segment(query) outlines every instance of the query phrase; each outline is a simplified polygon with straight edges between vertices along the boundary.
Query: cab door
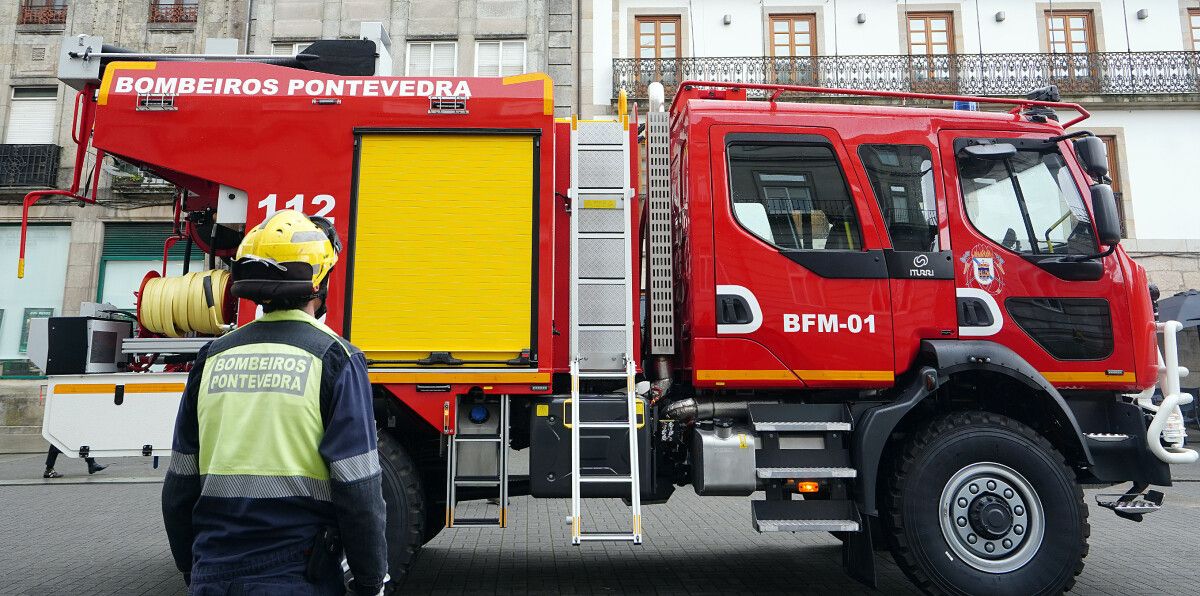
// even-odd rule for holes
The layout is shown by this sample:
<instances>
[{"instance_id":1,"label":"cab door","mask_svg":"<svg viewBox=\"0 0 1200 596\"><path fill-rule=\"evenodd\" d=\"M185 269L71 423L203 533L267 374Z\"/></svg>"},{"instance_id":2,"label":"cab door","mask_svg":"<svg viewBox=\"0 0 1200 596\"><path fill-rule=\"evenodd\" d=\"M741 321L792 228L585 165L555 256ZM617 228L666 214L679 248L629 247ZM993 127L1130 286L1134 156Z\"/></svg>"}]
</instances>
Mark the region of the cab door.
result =
<instances>
[{"instance_id":1,"label":"cab door","mask_svg":"<svg viewBox=\"0 0 1200 596\"><path fill-rule=\"evenodd\" d=\"M741 385L803 385L811 387L889 387L894 381L891 302L885 256L864 184L849 166L850 158L839 135L830 128L713 126L709 131L712 150L712 211L715 254L715 333L697 353L697 381L705 381L704 370L717 369L741 376Z\"/></svg>"},{"instance_id":2,"label":"cab door","mask_svg":"<svg viewBox=\"0 0 1200 596\"><path fill-rule=\"evenodd\" d=\"M942 131L940 138L944 169L957 174L957 184L949 185L955 196L949 201L956 268L955 283L959 306L959 335L965 339L987 339L1007 346L1029 362L1051 383L1062 388L1130 388L1134 382L1133 336L1128 321L1128 299L1123 289L1123 274L1115 256L1101 256L1085 195L1090 181L1076 163L1068 142L1047 142L1048 135L1015 134L1010 131Z\"/></svg>"}]
</instances>

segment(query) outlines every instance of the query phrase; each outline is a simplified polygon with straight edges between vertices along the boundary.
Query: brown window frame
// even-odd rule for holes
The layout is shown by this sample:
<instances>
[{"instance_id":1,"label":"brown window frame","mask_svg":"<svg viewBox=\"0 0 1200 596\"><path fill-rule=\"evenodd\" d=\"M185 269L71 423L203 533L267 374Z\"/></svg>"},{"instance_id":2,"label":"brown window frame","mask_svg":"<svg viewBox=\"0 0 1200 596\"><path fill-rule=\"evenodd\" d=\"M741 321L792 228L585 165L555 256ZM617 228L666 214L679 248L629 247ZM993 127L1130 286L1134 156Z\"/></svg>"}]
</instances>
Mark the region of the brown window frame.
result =
<instances>
[{"instance_id":1,"label":"brown window frame","mask_svg":"<svg viewBox=\"0 0 1200 596\"><path fill-rule=\"evenodd\" d=\"M769 15L768 26L768 41L771 57L815 57L819 55L816 13L778 13ZM788 22L788 42L789 54L785 56L777 56L776 49L782 45L775 43L775 26L777 22ZM800 46L795 43L797 33L795 25L797 21L804 21L808 23L809 27L808 33L811 41L807 45L809 53L802 55L794 51Z\"/></svg>"},{"instance_id":2,"label":"brown window frame","mask_svg":"<svg viewBox=\"0 0 1200 596\"><path fill-rule=\"evenodd\" d=\"M1194 23L1193 21L1200 18L1200 8L1189 8L1187 11L1187 21L1186 25L1189 36L1190 46L1192 50L1200 51L1200 23Z\"/></svg>"},{"instance_id":3,"label":"brown window frame","mask_svg":"<svg viewBox=\"0 0 1200 596\"><path fill-rule=\"evenodd\" d=\"M682 45L681 41L682 27L682 17L678 15L639 15L634 18L634 39L635 58L649 60L672 60L681 58ZM661 24L668 22L675 25L674 35L675 39L674 47L675 57L662 57L662 47L670 47L660 43L663 36ZM643 23L654 23L654 42L653 46L642 45L642 27ZM653 58L642 56L642 49L654 47L655 54Z\"/></svg>"},{"instance_id":4,"label":"brown window frame","mask_svg":"<svg viewBox=\"0 0 1200 596\"><path fill-rule=\"evenodd\" d=\"M931 33L930 24L931 19L944 19L947 23L946 28L947 40L945 44L947 49L946 54L937 54L932 51L934 44L928 36L924 45L927 49L919 55L927 56L952 55L957 53L955 34L954 12L950 11L913 11L905 14L907 38L907 45L909 54L915 56L919 54L914 52L912 38L913 31L912 24L914 20L923 20L926 25L925 33Z\"/></svg>"},{"instance_id":5,"label":"brown window frame","mask_svg":"<svg viewBox=\"0 0 1200 596\"><path fill-rule=\"evenodd\" d=\"M1072 44L1079 42L1070 33L1077 30L1070 28L1070 18L1077 17L1085 17L1085 37L1084 41L1087 45L1088 51L1083 53L1098 53L1095 18L1095 13L1092 9L1059 10L1045 10L1045 20L1047 51L1053 54L1082 54L1072 50ZM1053 38L1053 18L1063 18L1063 24L1065 52L1054 52L1055 42Z\"/></svg>"},{"instance_id":6,"label":"brown window frame","mask_svg":"<svg viewBox=\"0 0 1200 596\"><path fill-rule=\"evenodd\" d=\"M1113 134L1097 134L1096 136L1105 144L1107 156L1107 163L1109 170L1110 185L1115 195L1122 237L1128 239L1128 230L1120 169L1121 162L1118 147L1117 136Z\"/></svg>"},{"instance_id":7,"label":"brown window frame","mask_svg":"<svg viewBox=\"0 0 1200 596\"><path fill-rule=\"evenodd\" d=\"M775 13L769 15L766 36L769 52L769 69L772 82L782 84L794 84L815 86L819 85L819 56L817 18L816 13ZM788 55L777 55L777 48L784 45L775 43L775 23L787 23ZM796 24L799 21L807 22L808 26L809 45L797 45L795 41L797 33ZM806 54L797 54L796 49L808 47Z\"/></svg>"}]
</instances>

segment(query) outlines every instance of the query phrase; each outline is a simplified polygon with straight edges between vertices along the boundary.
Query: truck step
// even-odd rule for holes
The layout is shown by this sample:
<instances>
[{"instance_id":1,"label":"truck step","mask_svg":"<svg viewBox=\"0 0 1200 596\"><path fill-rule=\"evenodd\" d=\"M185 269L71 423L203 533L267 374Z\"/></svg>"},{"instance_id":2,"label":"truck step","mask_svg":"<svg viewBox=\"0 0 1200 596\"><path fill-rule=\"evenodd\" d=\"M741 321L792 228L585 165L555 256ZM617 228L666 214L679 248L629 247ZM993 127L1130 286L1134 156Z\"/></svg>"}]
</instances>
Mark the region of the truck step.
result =
<instances>
[{"instance_id":1,"label":"truck step","mask_svg":"<svg viewBox=\"0 0 1200 596\"><path fill-rule=\"evenodd\" d=\"M800 479L823 478L853 478L857 475L856 471L851 465L848 451L843 449L761 449L756 452L756 473L758 478L770 479L791 478Z\"/></svg>"},{"instance_id":2,"label":"truck step","mask_svg":"<svg viewBox=\"0 0 1200 596\"><path fill-rule=\"evenodd\" d=\"M750 404L748 409L751 421L757 431L784 432L845 431L851 430L851 418L848 408L843 404Z\"/></svg>"},{"instance_id":3,"label":"truck step","mask_svg":"<svg viewBox=\"0 0 1200 596\"><path fill-rule=\"evenodd\" d=\"M754 528L760 532L839 532L857 532L860 527L860 518L856 506L850 500L792 500L790 501L752 501L752 519Z\"/></svg>"}]
</instances>

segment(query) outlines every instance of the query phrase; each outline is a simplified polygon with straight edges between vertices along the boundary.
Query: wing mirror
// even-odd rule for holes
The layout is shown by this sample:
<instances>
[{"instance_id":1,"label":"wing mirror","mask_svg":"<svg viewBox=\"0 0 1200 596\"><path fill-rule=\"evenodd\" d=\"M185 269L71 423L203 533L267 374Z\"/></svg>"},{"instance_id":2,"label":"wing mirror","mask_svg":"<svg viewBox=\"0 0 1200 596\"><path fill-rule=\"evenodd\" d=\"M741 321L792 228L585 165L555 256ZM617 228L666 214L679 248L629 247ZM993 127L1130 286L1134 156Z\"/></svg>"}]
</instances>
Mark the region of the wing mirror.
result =
<instances>
[{"instance_id":1,"label":"wing mirror","mask_svg":"<svg viewBox=\"0 0 1200 596\"><path fill-rule=\"evenodd\" d=\"M1109 174L1108 165L1107 147L1100 138L1093 136L1087 136L1075 140L1073 144L1077 155L1086 172L1095 180L1100 180Z\"/></svg>"},{"instance_id":2,"label":"wing mirror","mask_svg":"<svg viewBox=\"0 0 1200 596\"><path fill-rule=\"evenodd\" d=\"M1112 246L1118 244L1121 240L1121 231L1118 211L1115 197L1111 187L1107 184L1097 184L1090 187L1093 214L1100 244Z\"/></svg>"},{"instance_id":3,"label":"wing mirror","mask_svg":"<svg viewBox=\"0 0 1200 596\"><path fill-rule=\"evenodd\" d=\"M1014 157L1017 153L1015 146L1009 143L994 143L990 144L979 144L967 146L962 149L966 154L976 159L988 161L1000 161Z\"/></svg>"}]
</instances>

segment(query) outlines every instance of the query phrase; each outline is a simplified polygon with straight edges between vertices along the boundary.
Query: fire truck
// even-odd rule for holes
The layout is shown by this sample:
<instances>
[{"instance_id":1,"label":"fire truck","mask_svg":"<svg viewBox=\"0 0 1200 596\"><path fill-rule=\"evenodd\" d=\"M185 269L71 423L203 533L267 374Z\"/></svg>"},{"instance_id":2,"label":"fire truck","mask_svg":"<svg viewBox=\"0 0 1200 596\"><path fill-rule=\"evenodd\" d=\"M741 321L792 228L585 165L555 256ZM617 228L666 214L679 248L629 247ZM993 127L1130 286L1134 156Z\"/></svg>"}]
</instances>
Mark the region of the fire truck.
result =
<instances>
[{"instance_id":1,"label":"fire truck","mask_svg":"<svg viewBox=\"0 0 1200 596\"><path fill-rule=\"evenodd\" d=\"M283 208L329 218L347 247L332 274L325 323L366 352L375 395L392 577L401 579L422 545L442 531L467 526L507 527L512 496L562 499L572 542L653 540L653 504L669 508L672 491L689 485L698 495L749 496L750 523L759 532L831 532L841 540L847 574L869 585L875 582L875 552L888 550L914 583L928 593L1055 593L1069 589L1082 569L1090 530L1082 486L1130 485L1097 497L1097 505L1133 521L1160 508L1172 465L1198 459L1183 443L1176 323L1156 321L1147 273L1123 251L1102 142L1081 128L1086 109L1054 98L1012 99L693 81L680 83L670 106L656 83L643 113L621 96L615 118L555 118L551 79L540 73L489 79L391 77L386 39L379 24L365 24L361 39L317 42L294 57L144 54L107 46L96 36L67 37L60 60L60 79L75 89L75 170L70 189L31 192L24 211L50 195L96 203L100 160L112 155L177 185L173 238L207 259L203 270L165 277L166 266L146 273L133 315L91 303L78 315L35 322L29 348L48 375L44 437L72 456L169 456L177 402L195 352L213 338L256 319L256 307L230 297L228 265L245 230ZM622 498L629 516L614 528L587 514L597 498ZM510 453L527 450L528 474L510 473ZM863 97L860 105L814 102L833 95ZM971 101L996 110L945 110L953 101Z\"/></svg>"}]
</instances>

